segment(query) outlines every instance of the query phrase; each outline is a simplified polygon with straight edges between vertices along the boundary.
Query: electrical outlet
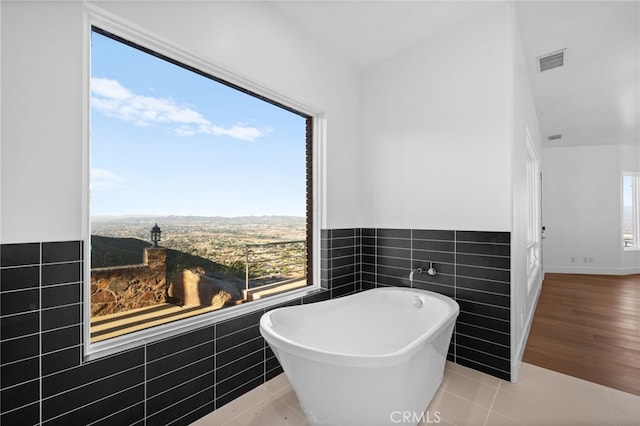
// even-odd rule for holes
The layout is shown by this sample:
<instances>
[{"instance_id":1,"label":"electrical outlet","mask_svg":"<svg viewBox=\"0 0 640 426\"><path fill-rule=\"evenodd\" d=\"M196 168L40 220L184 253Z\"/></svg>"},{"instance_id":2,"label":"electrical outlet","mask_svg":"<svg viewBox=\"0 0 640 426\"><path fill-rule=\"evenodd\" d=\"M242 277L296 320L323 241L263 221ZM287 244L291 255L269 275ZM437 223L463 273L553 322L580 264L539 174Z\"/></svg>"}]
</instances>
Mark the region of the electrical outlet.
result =
<instances>
[{"instance_id":1,"label":"electrical outlet","mask_svg":"<svg viewBox=\"0 0 640 426\"><path fill-rule=\"evenodd\" d=\"M588 263L593 263L593 258L591 257L588 258Z\"/></svg>"},{"instance_id":2,"label":"electrical outlet","mask_svg":"<svg viewBox=\"0 0 640 426\"><path fill-rule=\"evenodd\" d=\"M571 263L575 263L575 257L570 257L570 261Z\"/></svg>"},{"instance_id":3,"label":"electrical outlet","mask_svg":"<svg viewBox=\"0 0 640 426\"><path fill-rule=\"evenodd\" d=\"M588 263L588 258L587 257L583 257L583 263Z\"/></svg>"}]
</instances>

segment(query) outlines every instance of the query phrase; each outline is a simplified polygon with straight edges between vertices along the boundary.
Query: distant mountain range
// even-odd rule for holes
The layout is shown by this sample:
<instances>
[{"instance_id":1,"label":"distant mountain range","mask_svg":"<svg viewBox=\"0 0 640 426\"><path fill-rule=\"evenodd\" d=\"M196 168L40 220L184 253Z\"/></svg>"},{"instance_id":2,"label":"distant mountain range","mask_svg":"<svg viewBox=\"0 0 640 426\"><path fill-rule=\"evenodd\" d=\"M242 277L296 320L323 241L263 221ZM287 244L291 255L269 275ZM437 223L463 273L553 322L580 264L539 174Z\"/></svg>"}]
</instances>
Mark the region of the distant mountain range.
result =
<instances>
[{"instance_id":1,"label":"distant mountain range","mask_svg":"<svg viewBox=\"0 0 640 426\"><path fill-rule=\"evenodd\" d=\"M165 224L196 224L200 223L217 224L255 224L278 225L304 225L306 221L306 217L294 216L244 216L234 217L212 216L179 216L175 215L163 216L141 215L97 215L91 217L92 222L109 222L134 223L144 223L161 222Z\"/></svg>"}]
</instances>

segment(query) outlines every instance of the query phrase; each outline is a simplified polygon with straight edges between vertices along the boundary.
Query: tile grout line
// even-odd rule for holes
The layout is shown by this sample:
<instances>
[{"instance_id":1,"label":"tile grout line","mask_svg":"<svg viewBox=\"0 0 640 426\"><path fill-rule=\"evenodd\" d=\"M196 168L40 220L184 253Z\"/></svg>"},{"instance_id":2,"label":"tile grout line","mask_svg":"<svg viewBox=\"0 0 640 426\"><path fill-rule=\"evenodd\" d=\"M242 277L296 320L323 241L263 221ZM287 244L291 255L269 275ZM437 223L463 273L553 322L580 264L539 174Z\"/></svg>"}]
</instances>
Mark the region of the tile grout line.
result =
<instances>
[{"instance_id":1,"label":"tile grout line","mask_svg":"<svg viewBox=\"0 0 640 426\"><path fill-rule=\"evenodd\" d=\"M453 275L453 289L454 295L453 299L458 303L457 290L457 279L458 275L457 264L457 240L458 238L456 230L453 230L453 268L454 266ZM454 362L457 363L458 361L458 357L457 353L458 345L457 339L458 335L458 329L457 325L459 320L459 312L454 325L454 331L452 336L453 342L453 352Z\"/></svg>"},{"instance_id":2,"label":"tile grout line","mask_svg":"<svg viewBox=\"0 0 640 426\"><path fill-rule=\"evenodd\" d=\"M87 426L91 426L96 424L104 420L117 415L126 411L139 404L143 404L143 402L139 402L136 404L130 405L106 416L96 420L86 425Z\"/></svg>"},{"instance_id":3,"label":"tile grout line","mask_svg":"<svg viewBox=\"0 0 640 426\"><path fill-rule=\"evenodd\" d=\"M228 424L245 413L249 411L254 407L263 402L267 400L268 398L273 397L278 398L272 391L265 387L264 384L253 389L254 390L263 387L267 391L267 395L244 409L244 410L240 411L235 415L227 420L223 422L223 426ZM246 392L235 399L226 404L227 405L232 402L244 397L249 392Z\"/></svg>"},{"instance_id":4,"label":"tile grout line","mask_svg":"<svg viewBox=\"0 0 640 426\"><path fill-rule=\"evenodd\" d=\"M274 396L288 407L292 409L295 413L300 415L302 418L306 419L306 415L304 413L302 409L302 407L298 402L298 406L296 407L290 404L284 399L280 396L278 396L274 394ZM295 395L295 391L292 390ZM281 390L284 389L283 387ZM297 394L296 397L297 399Z\"/></svg>"},{"instance_id":5,"label":"tile grout line","mask_svg":"<svg viewBox=\"0 0 640 426\"><path fill-rule=\"evenodd\" d=\"M48 419L47 422L54 421L52 420L58 419L70 413L77 412L96 403L103 401L115 395L121 394L135 388L140 384L135 384L125 389L120 390L100 398L96 400L92 400L84 404L74 408L68 410L58 414ZM131 408L129 407L137 405L135 403L125 408ZM115 412L111 414L116 414Z\"/></svg>"},{"instance_id":6,"label":"tile grout line","mask_svg":"<svg viewBox=\"0 0 640 426\"><path fill-rule=\"evenodd\" d=\"M607 389L605 389L605 393L607 397L609 407L611 416L615 425L617 426L618 424L617 420L610 395L610 391Z\"/></svg>"},{"instance_id":7,"label":"tile grout line","mask_svg":"<svg viewBox=\"0 0 640 426\"><path fill-rule=\"evenodd\" d=\"M277 395L277 392L279 392L286 388L287 386L291 387L291 385L283 386L276 391L273 391L263 384L264 389L268 392L269 395L253 404L245 410L239 413L227 422L223 424L227 424L248 411L253 407L265 401L271 397L280 401L293 410L295 413L300 414L297 408L288 403L282 397Z\"/></svg>"},{"instance_id":8,"label":"tile grout line","mask_svg":"<svg viewBox=\"0 0 640 426\"><path fill-rule=\"evenodd\" d=\"M42 327L43 329L42 320L42 271L43 251L43 247L42 243L39 243L39 266L38 272L39 276L38 291L38 319L39 325L38 334L39 332L38 340L39 348L38 359L39 367L38 365L39 381L39 418L40 424L43 424L43 373L42 350L43 347L42 342Z\"/></svg>"},{"instance_id":9,"label":"tile grout line","mask_svg":"<svg viewBox=\"0 0 640 426\"><path fill-rule=\"evenodd\" d=\"M217 328L217 324L212 324L212 335L213 339L212 343L213 349L212 364L213 386L212 403L214 412L218 408L217 405L216 390L217 392L217 373L216 364L218 359L217 344L217 339L218 335Z\"/></svg>"},{"instance_id":10,"label":"tile grout line","mask_svg":"<svg viewBox=\"0 0 640 426\"><path fill-rule=\"evenodd\" d=\"M43 402L59 397L70 392L76 391L84 387L90 386L98 383L104 380L114 378L121 374L130 372L139 367L140 366L134 366L102 377L74 387L68 388L70 389L60 390L46 397L43 396L41 400ZM79 367L73 367L71 368L64 371L76 370ZM43 377L46 378L52 377L52 375Z\"/></svg>"},{"instance_id":11,"label":"tile grout line","mask_svg":"<svg viewBox=\"0 0 640 426\"><path fill-rule=\"evenodd\" d=\"M167 394L165 393L173 391L183 385L197 380L209 374L209 372L205 372L195 377L191 378L187 380L180 381L179 384L163 390L160 392L154 394L151 398L151 399L155 398L160 395ZM177 402L180 402L185 400L189 398L190 397L187 397Z\"/></svg>"},{"instance_id":12,"label":"tile grout line","mask_svg":"<svg viewBox=\"0 0 640 426\"><path fill-rule=\"evenodd\" d=\"M209 390L211 388L209 387L201 390L191 395L181 399L169 405L165 406L152 414L150 417L160 416L164 411L166 413L167 411L197 395L201 394ZM172 424L189 414L187 413L179 418L171 421ZM145 425L147 421L147 418L145 418Z\"/></svg>"},{"instance_id":13,"label":"tile grout line","mask_svg":"<svg viewBox=\"0 0 640 426\"><path fill-rule=\"evenodd\" d=\"M486 426L489 418L491 414L493 407L494 404L501 387L502 381L501 381L497 383L499 384L498 385L490 406L488 410L487 415L483 424L483 426Z\"/></svg>"},{"instance_id":14,"label":"tile grout line","mask_svg":"<svg viewBox=\"0 0 640 426\"><path fill-rule=\"evenodd\" d=\"M177 423L184 419L184 418L189 416L199 410L206 406L209 403L206 403L192 410L178 418L173 420L172 422L167 425L172 425ZM206 390L207 389L203 390L206 391ZM87 425L90 426L92 425Z\"/></svg>"},{"instance_id":15,"label":"tile grout line","mask_svg":"<svg viewBox=\"0 0 640 426\"><path fill-rule=\"evenodd\" d=\"M461 356L457 356L456 359L461 359L467 361L469 361L473 363L493 370L499 372L505 373L506 374L510 374L510 372L501 369L496 367L467 358ZM476 370L486 374L492 376L501 380L506 380L508 379L504 379L500 376L494 375L490 373L480 370ZM466 366L457 362L455 363L463 366ZM467 368L472 368L473 370L472 366Z\"/></svg>"},{"instance_id":16,"label":"tile grout line","mask_svg":"<svg viewBox=\"0 0 640 426\"><path fill-rule=\"evenodd\" d=\"M379 255L378 236L378 228L374 228L374 239L375 243L374 256L374 277L375 279L374 288L378 288L378 259Z\"/></svg>"},{"instance_id":17,"label":"tile grout line","mask_svg":"<svg viewBox=\"0 0 640 426\"><path fill-rule=\"evenodd\" d=\"M413 249L414 235L414 230L410 228L410 275L414 268L414 259L413 255L414 247ZM410 280L409 283L410 288L414 288L413 280Z\"/></svg>"},{"instance_id":18,"label":"tile grout line","mask_svg":"<svg viewBox=\"0 0 640 426\"><path fill-rule=\"evenodd\" d=\"M362 272L363 258L363 242L362 228L359 228L359 249L358 247L359 253L358 265L359 273L359 278L358 276L359 284L359 291L362 291L362 276L363 270Z\"/></svg>"},{"instance_id":19,"label":"tile grout line","mask_svg":"<svg viewBox=\"0 0 640 426\"><path fill-rule=\"evenodd\" d=\"M327 285L329 292L329 296L331 300L333 297L333 262L334 258L333 247L333 233L331 229L329 229L327 235L327 255L328 259L327 264L328 268L327 273Z\"/></svg>"},{"instance_id":20,"label":"tile grout line","mask_svg":"<svg viewBox=\"0 0 640 426\"><path fill-rule=\"evenodd\" d=\"M148 362L147 358L148 354L148 348L150 347L146 343L143 348L143 365L144 363L143 376L144 383L143 392L143 424L146 425L147 423L147 409L148 401L147 397L148 379L147 372L148 374Z\"/></svg>"}]
</instances>

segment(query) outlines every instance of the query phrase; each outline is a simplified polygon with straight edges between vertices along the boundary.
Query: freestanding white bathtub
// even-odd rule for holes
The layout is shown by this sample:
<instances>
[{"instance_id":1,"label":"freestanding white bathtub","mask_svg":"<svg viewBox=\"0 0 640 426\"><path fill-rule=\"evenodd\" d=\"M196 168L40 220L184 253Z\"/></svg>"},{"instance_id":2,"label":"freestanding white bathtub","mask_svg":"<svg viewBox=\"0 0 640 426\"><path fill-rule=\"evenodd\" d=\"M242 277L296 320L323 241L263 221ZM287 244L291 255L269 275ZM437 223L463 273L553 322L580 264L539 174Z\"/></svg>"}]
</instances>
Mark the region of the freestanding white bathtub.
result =
<instances>
[{"instance_id":1,"label":"freestanding white bathtub","mask_svg":"<svg viewBox=\"0 0 640 426\"><path fill-rule=\"evenodd\" d=\"M418 423L442 381L447 353L459 307L454 300L433 292L408 288L379 288L336 299L299 306L279 308L266 313L260 319L260 332L271 347L289 379L311 425L390 425Z\"/></svg>"}]
</instances>

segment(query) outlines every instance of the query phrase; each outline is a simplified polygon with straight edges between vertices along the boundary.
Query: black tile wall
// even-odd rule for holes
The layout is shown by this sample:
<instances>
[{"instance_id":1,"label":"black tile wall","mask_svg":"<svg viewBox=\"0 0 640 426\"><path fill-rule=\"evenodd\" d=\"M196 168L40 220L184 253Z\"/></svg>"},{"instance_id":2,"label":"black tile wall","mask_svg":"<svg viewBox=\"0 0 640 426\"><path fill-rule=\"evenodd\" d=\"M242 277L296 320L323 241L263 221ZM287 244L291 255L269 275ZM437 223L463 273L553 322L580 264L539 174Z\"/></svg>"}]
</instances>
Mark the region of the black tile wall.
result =
<instances>
[{"instance_id":1,"label":"black tile wall","mask_svg":"<svg viewBox=\"0 0 640 426\"><path fill-rule=\"evenodd\" d=\"M282 369L272 351L259 334L259 320L265 310L259 311L90 362L82 362L83 247L80 241L0 245L0 424L74 424L187 425L281 373ZM449 354L450 360L509 380L509 330L510 258L509 233L462 231L357 228L321 230L321 291L289 302L285 305L317 302L381 286L413 286L446 294L457 300L461 308ZM411 268L427 267L433 261L438 275L417 274L411 284L408 279Z\"/></svg>"},{"instance_id":2,"label":"black tile wall","mask_svg":"<svg viewBox=\"0 0 640 426\"><path fill-rule=\"evenodd\" d=\"M411 286L436 292L451 297L459 303L461 310L457 321L448 356L450 360L507 380L510 376L510 233L445 230L367 229L361 229L361 289L367 289L385 286ZM438 272L435 276L415 273L413 284L409 282L410 270L420 268L428 269L431 263Z\"/></svg>"},{"instance_id":3,"label":"black tile wall","mask_svg":"<svg viewBox=\"0 0 640 426\"><path fill-rule=\"evenodd\" d=\"M282 369L274 355L259 333L259 321L264 309L177 336L88 362L82 362L82 333L83 249L81 241L0 245L0 416L0 424L26 424L60 425L79 424L106 425L187 425L281 373ZM345 238L335 244L336 264L343 269L324 282L335 284L336 294L354 292L357 281L359 236L345 231L335 233ZM330 291L323 290L275 307L327 300L332 296Z\"/></svg>"},{"instance_id":4,"label":"black tile wall","mask_svg":"<svg viewBox=\"0 0 640 426\"><path fill-rule=\"evenodd\" d=\"M361 229L343 229L323 230L321 236L321 286L329 290L331 299L352 294L361 290L360 282L361 266Z\"/></svg>"},{"instance_id":5,"label":"black tile wall","mask_svg":"<svg viewBox=\"0 0 640 426\"><path fill-rule=\"evenodd\" d=\"M172 338L146 345L146 425L167 424L179 421L185 416L207 404L213 405L214 371L214 344L215 330L213 325Z\"/></svg>"}]
</instances>

